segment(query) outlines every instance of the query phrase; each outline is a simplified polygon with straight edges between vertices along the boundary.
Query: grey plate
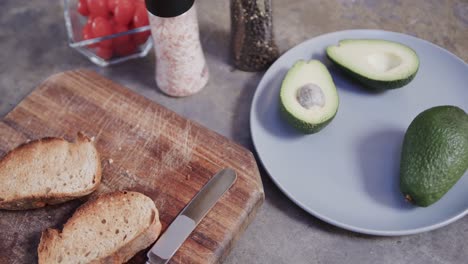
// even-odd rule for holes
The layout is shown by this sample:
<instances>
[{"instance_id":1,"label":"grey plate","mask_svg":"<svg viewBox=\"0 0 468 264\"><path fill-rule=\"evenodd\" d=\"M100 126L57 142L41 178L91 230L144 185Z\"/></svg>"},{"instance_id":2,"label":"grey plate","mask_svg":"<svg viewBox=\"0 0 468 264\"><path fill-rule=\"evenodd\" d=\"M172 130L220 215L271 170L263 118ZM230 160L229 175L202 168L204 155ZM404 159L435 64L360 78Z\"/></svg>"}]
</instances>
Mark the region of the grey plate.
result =
<instances>
[{"instance_id":1,"label":"grey plate","mask_svg":"<svg viewBox=\"0 0 468 264\"><path fill-rule=\"evenodd\" d=\"M442 48L421 39L398 33L375 30L349 30L324 35L305 41L282 55L267 71L257 88L251 110L251 131L254 144L262 163L277 186L295 203L311 214L331 224L360 233L390 236L412 234L436 229L461 218L468 213L468 173L438 202L427 208L418 208L405 202L399 190L399 165L401 146L405 131L415 116L424 110L437 105L455 105L468 111L468 66L460 59ZM324 49L328 46L346 38L374 38L392 40L408 45L416 51L420 58L420 69L415 79L404 88L377 94L368 93L337 71L325 57ZM301 135L284 122L279 113L279 92L281 83L287 70L299 59L318 59L325 63L331 72L339 93L340 103L337 117L324 129L315 135Z\"/></svg>"}]
</instances>

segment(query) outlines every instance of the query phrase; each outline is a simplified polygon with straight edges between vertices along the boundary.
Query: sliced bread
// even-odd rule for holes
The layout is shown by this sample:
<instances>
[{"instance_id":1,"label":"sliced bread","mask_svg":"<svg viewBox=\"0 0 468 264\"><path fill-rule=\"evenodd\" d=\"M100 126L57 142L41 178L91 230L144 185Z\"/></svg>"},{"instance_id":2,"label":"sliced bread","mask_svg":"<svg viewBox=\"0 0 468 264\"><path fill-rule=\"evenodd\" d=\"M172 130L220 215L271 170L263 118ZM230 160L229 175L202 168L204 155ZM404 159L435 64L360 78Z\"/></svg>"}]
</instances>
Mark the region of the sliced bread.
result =
<instances>
[{"instance_id":1,"label":"sliced bread","mask_svg":"<svg viewBox=\"0 0 468 264\"><path fill-rule=\"evenodd\" d=\"M67 222L61 232L55 229L47 229L42 234L38 250L39 264L44 263L124 263L137 253L149 246L157 239L161 230L161 225L158 212L152 199L138 192L119 191L103 195L94 200L89 201L79 208Z\"/></svg>"},{"instance_id":2,"label":"sliced bread","mask_svg":"<svg viewBox=\"0 0 468 264\"><path fill-rule=\"evenodd\" d=\"M42 207L48 204L56 204L87 195L94 191L101 181L101 164L98 152L93 142L82 133L78 133L76 142L72 143L60 138L44 138L26 143L14 149L0 160L0 209L18 210Z\"/></svg>"}]
</instances>

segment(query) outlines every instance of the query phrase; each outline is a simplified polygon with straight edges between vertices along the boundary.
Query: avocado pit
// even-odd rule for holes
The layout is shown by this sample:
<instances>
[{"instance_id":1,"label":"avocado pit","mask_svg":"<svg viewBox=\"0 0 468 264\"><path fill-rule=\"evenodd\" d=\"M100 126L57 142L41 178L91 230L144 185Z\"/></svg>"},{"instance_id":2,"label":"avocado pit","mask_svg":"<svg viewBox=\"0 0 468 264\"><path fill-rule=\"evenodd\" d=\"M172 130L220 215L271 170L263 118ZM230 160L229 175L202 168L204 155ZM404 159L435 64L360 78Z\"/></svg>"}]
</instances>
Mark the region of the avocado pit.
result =
<instances>
[{"instance_id":1,"label":"avocado pit","mask_svg":"<svg viewBox=\"0 0 468 264\"><path fill-rule=\"evenodd\" d=\"M317 85L313 83L308 83L300 87L297 91L296 98L300 105L306 109L310 109L315 106L324 107L325 105L325 96L321 88Z\"/></svg>"}]
</instances>

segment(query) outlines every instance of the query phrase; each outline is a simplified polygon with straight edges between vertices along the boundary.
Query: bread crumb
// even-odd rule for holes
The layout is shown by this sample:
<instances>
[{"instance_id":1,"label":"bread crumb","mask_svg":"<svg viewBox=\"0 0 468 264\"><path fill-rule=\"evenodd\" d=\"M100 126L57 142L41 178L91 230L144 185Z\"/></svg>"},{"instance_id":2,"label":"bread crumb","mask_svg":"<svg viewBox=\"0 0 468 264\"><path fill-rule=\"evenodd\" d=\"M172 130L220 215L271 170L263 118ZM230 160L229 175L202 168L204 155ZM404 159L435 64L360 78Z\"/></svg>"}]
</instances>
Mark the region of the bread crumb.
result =
<instances>
[{"instance_id":1,"label":"bread crumb","mask_svg":"<svg viewBox=\"0 0 468 264\"><path fill-rule=\"evenodd\" d=\"M120 151L123 149L120 147L117 149Z\"/></svg>"},{"instance_id":2,"label":"bread crumb","mask_svg":"<svg viewBox=\"0 0 468 264\"><path fill-rule=\"evenodd\" d=\"M129 171L127 170L124 172L127 174L129 174Z\"/></svg>"},{"instance_id":3,"label":"bread crumb","mask_svg":"<svg viewBox=\"0 0 468 264\"><path fill-rule=\"evenodd\" d=\"M111 164L113 163L113 159L108 159L108 163Z\"/></svg>"},{"instance_id":4,"label":"bread crumb","mask_svg":"<svg viewBox=\"0 0 468 264\"><path fill-rule=\"evenodd\" d=\"M32 140L28 139L24 142L27 143L32 142L30 141Z\"/></svg>"},{"instance_id":5,"label":"bread crumb","mask_svg":"<svg viewBox=\"0 0 468 264\"><path fill-rule=\"evenodd\" d=\"M186 180L190 180L191 177L188 173L186 176Z\"/></svg>"},{"instance_id":6,"label":"bread crumb","mask_svg":"<svg viewBox=\"0 0 468 264\"><path fill-rule=\"evenodd\" d=\"M90 141L93 142L95 141L95 137L94 136L90 138Z\"/></svg>"}]
</instances>

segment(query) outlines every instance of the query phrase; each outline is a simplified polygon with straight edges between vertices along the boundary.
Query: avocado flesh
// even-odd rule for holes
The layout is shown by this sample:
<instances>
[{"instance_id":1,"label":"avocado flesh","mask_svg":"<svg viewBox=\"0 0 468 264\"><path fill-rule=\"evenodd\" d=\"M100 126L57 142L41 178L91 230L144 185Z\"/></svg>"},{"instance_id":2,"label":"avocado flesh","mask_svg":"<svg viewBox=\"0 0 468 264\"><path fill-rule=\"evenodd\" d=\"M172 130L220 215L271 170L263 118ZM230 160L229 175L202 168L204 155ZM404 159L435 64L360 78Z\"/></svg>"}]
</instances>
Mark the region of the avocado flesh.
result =
<instances>
[{"instance_id":1,"label":"avocado flesh","mask_svg":"<svg viewBox=\"0 0 468 264\"><path fill-rule=\"evenodd\" d=\"M349 76L364 85L365 87L376 91L400 88L406 85L414 79L419 68L419 59L415 51L407 46L396 42L374 39L349 39L345 40L341 40L338 45L334 45L327 47L326 51L328 58Z\"/></svg>"},{"instance_id":2,"label":"avocado flesh","mask_svg":"<svg viewBox=\"0 0 468 264\"><path fill-rule=\"evenodd\" d=\"M330 74L327 69L320 61L316 60L306 61L299 59L287 73L282 83L280 94L280 107L282 115L287 122L299 131L306 134L316 133L330 123L336 114L339 102L337 91Z\"/></svg>"},{"instance_id":3,"label":"avocado flesh","mask_svg":"<svg viewBox=\"0 0 468 264\"><path fill-rule=\"evenodd\" d=\"M419 206L426 207L434 203L444 196L456 183L463 175L468 168L468 115L460 108L453 106L437 106L429 109L421 113L411 123L405 135L402 152L400 168L400 189L407 200Z\"/></svg>"}]
</instances>

